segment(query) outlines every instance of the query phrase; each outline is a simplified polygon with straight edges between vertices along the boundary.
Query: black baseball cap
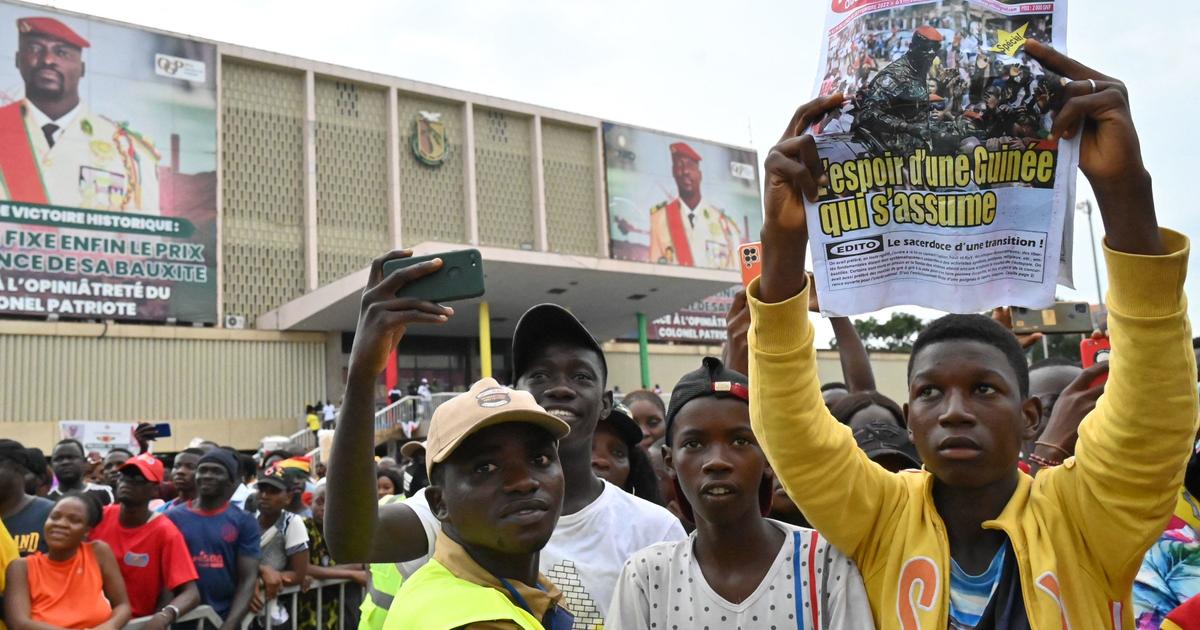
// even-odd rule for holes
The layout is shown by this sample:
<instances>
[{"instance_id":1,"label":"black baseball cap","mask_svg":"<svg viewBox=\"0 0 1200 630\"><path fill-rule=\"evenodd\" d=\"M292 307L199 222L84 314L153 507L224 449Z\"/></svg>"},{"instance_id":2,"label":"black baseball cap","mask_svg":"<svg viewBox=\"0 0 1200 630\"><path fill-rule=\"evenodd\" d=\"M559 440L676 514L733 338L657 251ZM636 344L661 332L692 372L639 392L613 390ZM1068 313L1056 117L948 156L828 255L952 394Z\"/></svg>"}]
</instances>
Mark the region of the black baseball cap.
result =
<instances>
[{"instance_id":1,"label":"black baseball cap","mask_svg":"<svg viewBox=\"0 0 1200 630\"><path fill-rule=\"evenodd\" d=\"M903 461L907 468L919 469L922 465L921 459L914 445L908 437L906 430L889 421L876 420L867 424L854 431L854 437L860 449L864 451L869 458L873 460L883 456L894 456Z\"/></svg>"},{"instance_id":2,"label":"black baseball cap","mask_svg":"<svg viewBox=\"0 0 1200 630\"><path fill-rule=\"evenodd\" d=\"M606 381L607 373L607 365L604 353L599 343L579 320L565 308L556 304L544 303L532 307L523 314L517 324L512 341L513 372L511 379L515 382L525 373L533 356L548 344L566 341L595 352L599 358Z\"/></svg>"},{"instance_id":3,"label":"black baseball cap","mask_svg":"<svg viewBox=\"0 0 1200 630\"><path fill-rule=\"evenodd\" d=\"M613 408L609 415L603 420L613 426L621 440L631 447L639 444L644 436L640 426L633 418L629 409L622 404L618 403Z\"/></svg>"},{"instance_id":4,"label":"black baseball cap","mask_svg":"<svg viewBox=\"0 0 1200 630\"><path fill-rule=\"evenodd\" d=\"M739 399L748 403L749 399L748 378L742 373L726 368L720 359L711 356L703 358L701 367L684 375L672 390L666 417L666 444L671 445L671 427L678 412L687 403L698 398L707 397L730 397Z\"/></svg>"},{"instance_id":5,"label":"black baseball cap","mask_svg":"<svg viewBox=\"0 0 1200 630\"><path fill-rule=\"evenodd\" d=\"M283 468L276 466L272 466L256 479L256 486L270 486L282 491L288 491L290 487Z\"/></svg>"}]
</instances>

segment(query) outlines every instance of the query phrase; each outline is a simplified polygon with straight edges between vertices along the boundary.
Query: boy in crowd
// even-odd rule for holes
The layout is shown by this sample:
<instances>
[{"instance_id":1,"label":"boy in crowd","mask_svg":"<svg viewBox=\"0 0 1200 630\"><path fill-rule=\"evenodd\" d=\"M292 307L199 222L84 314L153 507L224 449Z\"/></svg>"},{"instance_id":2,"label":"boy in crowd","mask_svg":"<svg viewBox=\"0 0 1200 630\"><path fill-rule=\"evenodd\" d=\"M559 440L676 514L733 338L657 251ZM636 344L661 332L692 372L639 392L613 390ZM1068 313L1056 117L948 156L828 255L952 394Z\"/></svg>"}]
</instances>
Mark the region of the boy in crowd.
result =
<instances>
[{"instance_id":1,"label":"boy in crowd","mask_svg":"<svg viewBox=\"0 0 1200 630\"><path fill-rule=\"evenodd\" d=\"M44 524L55 503L44 498L31 495L26 493L26 475L36 468L35 457L21 443L8 439L0 439L0 518L17 546L21 557L48 550L44 538Z\"/></svg>"},{"instance_id":2,"label":"boy in crowd","mask_svg":"<svg viewBox=\"0 0 1200 630\"><path fill-rule=\"evenodd\" d=\"M145 627L151 630L163 630L201 601L197 585L198 576L185 541L176 526L167 518L149 510L150 501L155 498L163 476L163 464L151 455L145 453L129 459L121 468L116 492L117 504L105 506L101 523L92 529L89 539L105 541L112 549L123 577L134 618L152 616ZM173 597L163 605L159 606L159 595L168 590Z\"/></svg>"},{"instance_id":3,"label":"boy in crowd","mask_svg":"<svg viewBox=\"0 0 1200 630\"><path fill-rule=\"evenodd\" d=\"M815 527L855 560L864 577L876 624L884 629L925 628L1133 627L1130 589L1143 555L1171 513L1196 429L1197 404L1194 360L1182 289L1189 245L1184 235L1157 228L1149 177L1144 168L1123 85L1029 39L1024 50L1052 72L1076 79L1065 86L1066 100L1053 125L1053 138L1081 135L1079 163L1097 197L1106 229L1109 321L1113 352L1104 396L1080 428L1074 457L1042 470L1035 481L1016 469L1021 445L1040 423L1040 401L1029 396L1028 367L1016 337L988 317L950 314L932 323L917 338L910 359L907 422L926 469L892 475L869 461L822 404L803 270L808 231L801 194L814 202L823 176L814 138L800 133L843 100L836 94L801 106L784 136L766 158L768 177L762 277L751 284L751 413L755 431L781 481Z\"/></svg>"},{"instance_id":4,"label":"boy in crowd","mask_svg":"<svg viewBox=\"0 0 1200 630\"><path fill-rule=\"evenodd\" d=\"M113 503L113 489L108 486L93 483L84 479L87 465L86 453L82 444L74 439L68 438L58 441L51 454L51 465L59 485L48 493L47 498L53 501L66 494L88 493L103 507Z\"/></svg>"},{"instance_id":5,"label":"boy in crowd","mask_svg":"<svg viewBox=\"0 0 1200 630\"><path fill-rule=\"evenodd\" d=\"M699 369L685 375L673 389L666 419L666 461L680 490L681 506L697 528L688 540L657 544L637 552L625 565L605 625L610 630L654 628L813 628L861 630L871 628L871 614L861 576L854 564L813 531L764 518L770 507L772 477L751 427L746 376L726 368L717 358L707 357Z\"/></svg>"},{"instance_id":6,"label":"boy in crowd","mask_svg":"<svg viewBox=\"0 0 1200 630\"><path fill-rule=\"evenodd\" d=\"M302 584L307 573L309 540L303 518L287 509L292 502L295 486L281 466L275 465L263 473L257 480L258 510L255 517L261 531L259 572L263 586L263 592L256 591L251 607L252 612L258 613L266 601L274 599L281 587Z\"/></svg>"},{"instance_id":7,"label":"boy in crowd","mask_svg":"<svg viewBox=\"0 0 1200 630\"><path fill-rule=\"evenodd\" d=\"M563 503L564 479L556 445L570 430L566 422L540 408L529 393L503 387L487 377L474 384L471 389L438 407L431 422L427 442L427 469L432 485L426 489L427 501L442 524L432 559L402 584L383 628L390 630L429 630L518 628L522 630L571 630L573 617L559 605L563 594L538 571L540 551L551 537Z\"/></svg>"},{"instance_id":8,"label":"boy in crowd","mask_svg":"<svg viewBox=\"0 0 1200 630\"><path fill-rule=\"evenodd\" d=\"M666 509L629 494L597 477L591 467L592 440L596 425L612 409L612 395L606 389L607 366L600 345L574 316L560 306L544 303L528 310L517 324L513 340L513 374L519 389L529 392L544 409L567 422L573 432L558 446L566 487L562 516L549 542L540 554L541 570L555 583L579 585L567 594L567 603L580 627L592 628L602 622L623 564L632 553L653 543L684 539L683 526ZM430 519L426 498L420 492L401 504L377 506L373 460L375 381L386 366L388 354L412 323L444 323L454 312L449 308L416 299L393 297L402 286L438 269L440 260L416 264L383 278L382 265L387 260L412 255L400 250L374 260L368 288L364 291L359 322L350 361L347 391L331 454L327 522L330 546L338 560L350 562L402 562L429 556L439 521Z\"/></svg>"},{"instance_id":9,"label":"boy in crowd","mask_svg":"<svg viewBox=\"0 0 1200 630\"><path fill-rule=\"evenodd\" d=\"M196 498L196 490L195 479L198 462L204 451L198 448L187 448L175 456L171 473L171 480L177 495L174 499L165 503L157 508L155 512L164 513L178 505L186 505Z\"/></svg>"},{"instance_id":10,"label":"boy in crowd","mask_svg":"<svg viewBox=\"0 0 1200 630\"><path fill-rule=\"evenodd\" d=\"M254 517L228 503L238 476L237 460L226 450L217 448L206 452L198 461L196 475L197 499L170 510L167 515L184 537L199 578L198 584L202 602L212 607L223 620L222 630L239 630L249 609L259 571L260 531Z\"/></svg>"}]
</instances>

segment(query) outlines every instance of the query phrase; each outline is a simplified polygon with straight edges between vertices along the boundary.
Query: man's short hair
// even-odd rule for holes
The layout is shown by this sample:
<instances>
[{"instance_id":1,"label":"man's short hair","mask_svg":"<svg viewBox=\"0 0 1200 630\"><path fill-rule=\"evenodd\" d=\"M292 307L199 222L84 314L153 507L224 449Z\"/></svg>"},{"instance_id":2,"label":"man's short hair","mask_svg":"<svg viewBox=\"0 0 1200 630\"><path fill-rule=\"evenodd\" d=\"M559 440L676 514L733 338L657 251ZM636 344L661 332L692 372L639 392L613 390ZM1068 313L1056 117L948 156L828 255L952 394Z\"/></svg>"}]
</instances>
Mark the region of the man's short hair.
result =
<instances>
[{"instance_id":1,"label":"man's short hair","mask_svg":"<svg viewBox=\"0 0 1200 630\"><path fill-rule=\"evenodd\" d=\"M71 444L75 446L79 449L81 457L86 457L87 452L86 450L80 441L73 438L64 438L56 443L55 448L64 444Z\"/></svg>"},{"instance_id":2,"label":"man's short hair","mask_svg":"<svg viewBox=\"0 0 1200 630\"><path fill-rule=\"evenodd\" d=\"M826 383L821 386L820 391L824 392L836 389L844 389L848 391L848 386L844 383L835 381Z\"/></svg>"},{"instance_id":3,"label":"man's short hair","mask_svg":"<svg viewBox=\"0 0 1200 630\"><path fill-rule=\"evenodd\" d=\"M126 454L133 458L134 453L127 449L122 447L114 447L107 453L106 457L113 454L118 452Z\"/></svg>"},{"instance_id":4,"label":"man's short hair","mask_svg":"<svg viewBox=\"0 0 1200 630\"><path fill-rule=\"evenodd\" d=\"M257 465L253 457L236 451L234 454L238 461L240 474L243 480L253 477L257 474Z\"/></svg>"},{"instance_id":5,"label":"man's short hair","mask_svg":"<svg viewBox=\"0 0 1200 630\"><path fill-rule=\"evenodd\" d=\"M189 447L184 449L180 453L180 455L187 454L199 456L203 456L206 452L205 450L195 447Z\"/></svg>"},{"instance_id":6,"label":"man's short hair","mask_svg":"<svg viewBox=\"0 0 1200 630\"><path fill-rule=\"evenodd\" d=\"M913 345L907 368L907 379L911 381L914 362L919 353L927 347L937 343L951 341L972 341L989 345L1002 352L1016 376L1021 398L1027 398L1029 390L1029 367L1024 353L1016 337L1010 330L988 317L976 314L950 314L934 320L919 333Z\"/></svg>"}]
</instances>

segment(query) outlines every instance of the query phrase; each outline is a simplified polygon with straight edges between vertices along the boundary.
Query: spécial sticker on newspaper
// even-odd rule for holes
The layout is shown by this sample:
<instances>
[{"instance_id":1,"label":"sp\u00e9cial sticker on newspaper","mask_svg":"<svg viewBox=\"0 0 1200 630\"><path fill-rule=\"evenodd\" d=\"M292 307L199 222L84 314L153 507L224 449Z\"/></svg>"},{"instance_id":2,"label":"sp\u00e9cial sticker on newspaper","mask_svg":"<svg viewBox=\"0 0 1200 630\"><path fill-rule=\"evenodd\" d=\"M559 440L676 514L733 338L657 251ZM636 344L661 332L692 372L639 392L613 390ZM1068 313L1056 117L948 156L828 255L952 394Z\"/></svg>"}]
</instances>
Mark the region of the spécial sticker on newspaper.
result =
<instances>
[{"instance_id":1,"label":"sp\u00e9cial sticker on newspaper","mask_svg":"<svg viewBox=\"0 0 1200 630\"><path fill-rule=\"evenodd\" d=\"M841 92L846 102L811 128L829 181L816 203L806 202L814 271L823 310L827 315L853 315L907 303L955 312L973 312L1000 305L1041 307L1053 302L1063 246L1065 217L1073 207L1078 150L1077 141L1050 138L1051 123L1062 100L1066 80L1045 70L1022 50L1027 37L1065 50L1067 2L1004 2L997 0L833 0L827 16L817 88L818 96Z\"/></svg>"}]
</instances>

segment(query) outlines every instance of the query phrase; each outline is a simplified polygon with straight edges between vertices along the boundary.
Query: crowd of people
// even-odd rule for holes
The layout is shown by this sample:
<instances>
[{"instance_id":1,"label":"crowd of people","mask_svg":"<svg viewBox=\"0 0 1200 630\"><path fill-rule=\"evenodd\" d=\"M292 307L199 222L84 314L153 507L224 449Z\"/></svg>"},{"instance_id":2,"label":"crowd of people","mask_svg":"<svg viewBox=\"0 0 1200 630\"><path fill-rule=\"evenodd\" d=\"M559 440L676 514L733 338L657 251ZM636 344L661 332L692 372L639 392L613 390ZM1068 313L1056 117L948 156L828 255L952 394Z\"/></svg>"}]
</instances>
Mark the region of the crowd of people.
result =
<instances>
[{"instance_id":1,"label":"crowd of people","mask_svg":"<svg viewBox=\"0 0 1200 630\"><path fill-rule=\"evenodd\" d=\"M512 339L512 388L486 377L436 408L424 440L405 443L396 458L375 456L376 383L410 326L443 324L455 315L451 307L396 295L400 288L439 268L436 258L384 276L383 263L412 253L395 251L375 259L363 299L328 463L286 450L251 457L207 441L174 456L170 471L148 449L154 426L138 426L141 453L114 452L95 463L79 442L62 439L50 455L0 439L0 556L5 623L15 629L120 628L136 617L164 629L200 605L209 606L226 627L355 627L367 630L638 628L1185 628L1200 625L1200 456L1197 452L1197 342L1191 336L1182 287L1188 260L1188 238L1159 226L1122 85L1032 41L1026 50L1048 69L1073 79L1052 133L1086 133L1079 160L1104 216L1109 281L1107 335L1113 360L1084 368L1064 359L1029 364L1025 350L1038 339L1012 333L1009 314L941 316L918 334L908 362L908 400L896 402L876 390L869 356L848 319L833 319L845 382L819 382L811 319L820 301L804 268L808 237L802 198L815 199L822 172L808 128L843 104L836 94L802 105L768 156L763 274L733 301L723 357L706 357L663 397L651 389L631 392L614 401L604 349L571 311L552 303L533 306L520 318ZM301 599L294 608L280 603L283 588ZM344 581L334 597L319 579Z\"/></svg>"}]
</instances>

